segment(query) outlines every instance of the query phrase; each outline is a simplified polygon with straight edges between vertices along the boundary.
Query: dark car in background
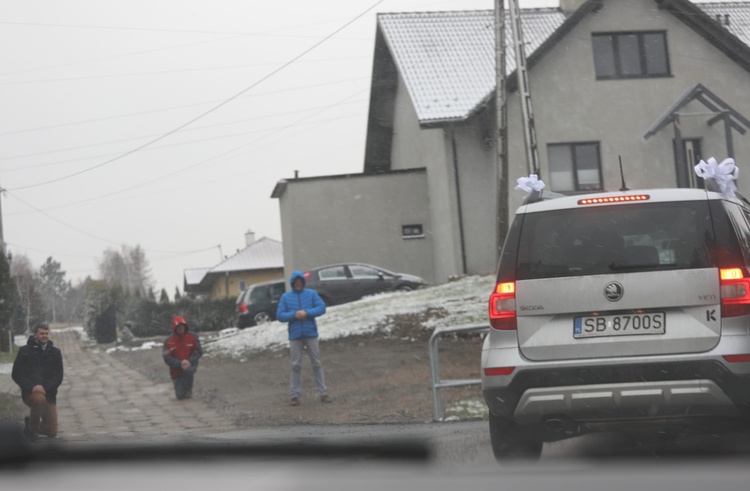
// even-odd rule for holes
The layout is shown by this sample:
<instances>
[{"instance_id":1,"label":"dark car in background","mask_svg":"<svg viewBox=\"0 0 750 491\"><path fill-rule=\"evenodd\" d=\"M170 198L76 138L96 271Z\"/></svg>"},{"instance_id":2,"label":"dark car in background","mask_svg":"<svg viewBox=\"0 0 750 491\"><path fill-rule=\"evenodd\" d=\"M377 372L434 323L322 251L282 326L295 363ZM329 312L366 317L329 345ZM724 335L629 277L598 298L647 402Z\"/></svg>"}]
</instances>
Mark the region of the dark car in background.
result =
<instances>
[{"instance_id":1,"label":"dark car in background","mask_svg":"<svg viewBox=\"0 0 750 491\"><path fill-rule=\"evenodd\" d=\"M252 285L247 289L240 293L237 299L237 327L242 328L254 326L275 320L278 303L281 296L285 291L286 280L282 279L278 279Z\"/></svg>"},{"instance_id":2,"label":"dark car in background","mask_svg":"<svg viewBox=\"0 0 750 491\"><path fill-rule=\"evenodd\" d=\"M423 278L409 274L392 272L377 266L361 263L342 263L325 266L310 270L305 273L306 287L317 291L324 302L329 306L341 304L358 300L368 295L391 291L408 291L423 287L427 284Z\"/></svg>"}]
</instances>

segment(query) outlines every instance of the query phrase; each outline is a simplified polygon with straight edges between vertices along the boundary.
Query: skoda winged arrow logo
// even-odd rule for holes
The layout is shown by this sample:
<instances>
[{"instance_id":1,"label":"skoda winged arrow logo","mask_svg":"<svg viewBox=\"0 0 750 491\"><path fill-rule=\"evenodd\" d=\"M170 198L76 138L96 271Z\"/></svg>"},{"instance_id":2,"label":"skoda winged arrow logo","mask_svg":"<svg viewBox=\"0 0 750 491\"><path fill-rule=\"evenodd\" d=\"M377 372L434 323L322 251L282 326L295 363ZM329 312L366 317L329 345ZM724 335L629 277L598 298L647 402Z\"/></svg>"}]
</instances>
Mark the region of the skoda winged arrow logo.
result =
<instances>
[{"instance_id":1,"label":"skoda winged arrow logo","mask_svg":"<svg viewBox=\"0 0 750 491\"><path fill-rule=\"evenodd\" d=\"M607 284L604 290L604 295L608 300L613 302L617 301L621 299L624 293L624 289L622 285L618 282L612 282Z\"/></svg>"}]
</instances>

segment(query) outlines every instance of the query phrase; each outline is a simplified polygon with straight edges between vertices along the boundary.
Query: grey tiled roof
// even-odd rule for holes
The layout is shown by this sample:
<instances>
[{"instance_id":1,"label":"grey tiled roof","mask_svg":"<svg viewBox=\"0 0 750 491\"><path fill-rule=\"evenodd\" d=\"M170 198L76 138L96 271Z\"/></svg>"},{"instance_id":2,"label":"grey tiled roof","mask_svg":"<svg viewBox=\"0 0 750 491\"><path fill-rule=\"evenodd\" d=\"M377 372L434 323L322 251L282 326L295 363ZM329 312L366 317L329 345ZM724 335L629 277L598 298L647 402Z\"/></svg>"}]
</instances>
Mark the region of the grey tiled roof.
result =
<instances>
[{"instance_id":1,"label":"grey tiled roof","mask_svg":"<svg viewBox=\"0 0 750 491\"><path fill-rule=\"evenodd\" d=\"M283 268L284 263L282 246L281 242L265 237L263 237L246 247L208 271L208 274L231 272Z\"/></svg>"},{"instance_id":2,"label":"grey tiled roof","mask_svg":"<svg viewBox=\"0 0 750 491\"><path fill-rule=\"evenodd\" d=\"M467 117L478 104L494 91L495 86L494 11L457 11L452 12L402 13L380 14L378 20L381 29L410 93L420 121L459 119ZM530 9L522 12L527 57L564 22L565 16L557 9ZM515 68L510 27L506 21L506 35L508 50L506 56L506 68L510 74Z\"/></svg>"},{"instance_id":3,"label":"grey tiled roof","mask_svg":"<svg viewBox=\"0 0 750 491\"><path fill-rule=\"evenodd\" d=\"M733 2L699 3L695 2L695 5L712 18L717 19L719 16L721 25L727 29L746 44L750 46L750 2Z\"/></svg>"},{"instance_id":4,"label":"grey tiled roof","mask_svg":"<svg viewBox=\"0 0 750 491\"><path fill-rule=\"evenodd\" d=\"M466 119L473 111L493 94L496 84L494 38L494 10L475 11L386 13L378 15L378 25L408 89L420 123L442 122ZM564 23L566 17L559 8L540 8L536 9L521 9L521 19L527 59ZM723 25L746 44L750 45L750 2L694 3L710 16L729 14L729 25ZM512 49L512 34L506 9L506 74L515 71L515 59Z\"/></svg>"}]
</instances>

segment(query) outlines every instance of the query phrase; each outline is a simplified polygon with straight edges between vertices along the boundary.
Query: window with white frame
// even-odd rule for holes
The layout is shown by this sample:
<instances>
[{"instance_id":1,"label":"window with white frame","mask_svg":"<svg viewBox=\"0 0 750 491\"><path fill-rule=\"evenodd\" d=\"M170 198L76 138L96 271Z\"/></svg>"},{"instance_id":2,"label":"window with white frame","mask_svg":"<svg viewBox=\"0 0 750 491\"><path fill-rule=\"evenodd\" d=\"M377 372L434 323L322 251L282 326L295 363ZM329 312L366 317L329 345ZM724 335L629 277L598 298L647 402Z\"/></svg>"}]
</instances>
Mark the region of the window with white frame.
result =
<instances>
[{"instance_id":1,"label":"window with white frame","mask_svg":"<svg viewBox=\"0 0 750 491\"><path fill-rule=\"evenodd\" d=\"M598 142L577 142L575 143L564 143L548 144L547 149L548 166L550 173L550 183L552 191L563 193L570 193L602 190L603 188Z\"/></svg>"}]
</instances>

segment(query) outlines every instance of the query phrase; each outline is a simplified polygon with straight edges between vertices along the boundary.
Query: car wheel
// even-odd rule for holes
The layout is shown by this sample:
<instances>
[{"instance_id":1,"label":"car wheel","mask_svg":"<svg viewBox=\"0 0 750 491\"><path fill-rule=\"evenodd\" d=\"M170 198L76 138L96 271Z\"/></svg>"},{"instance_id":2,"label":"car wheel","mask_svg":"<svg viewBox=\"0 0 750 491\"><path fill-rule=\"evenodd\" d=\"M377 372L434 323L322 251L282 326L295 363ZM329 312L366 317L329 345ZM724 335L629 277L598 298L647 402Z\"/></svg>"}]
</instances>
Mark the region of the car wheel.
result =
<instances>
[{"instance_id":1,"label":"car wheel","mask_svg":"<svg viewBox=\"0 0 750 491\"><path fill-rule=\"evenodd\" d=\"M254 317L254 321L256 325L267 323L272 321L271 317L268 313L264 312L258 312Z\"/></svg>"},{"instance_id":2,"label":"car wheel","mask_svg":"<svg viewBox=\"0 0 750 491\"><path fill-rule=\"evenodd\" d=\"M396 291L399 291L404 292L413 291L415 289L408 285L402 285L398 287L397 286Z\"/></svg>"},{"instance_id":3,"label":"car wheel","mask_svg":"<svg viewBox=\"0 0 750 491\"><path fill-rule=\"evenodd\" d=\"M495 459L500 462L512 459L519 459L536 460L540 459L543 443L542 439L535 435L533 429L522 427L509 420L495 416L490 415L489 421L491 445Z\"/></svg>"}]
</instances>

